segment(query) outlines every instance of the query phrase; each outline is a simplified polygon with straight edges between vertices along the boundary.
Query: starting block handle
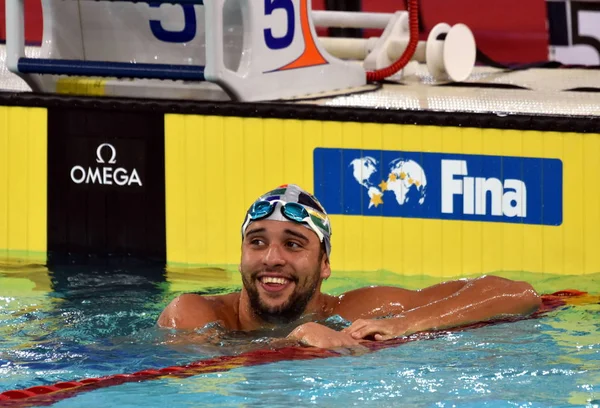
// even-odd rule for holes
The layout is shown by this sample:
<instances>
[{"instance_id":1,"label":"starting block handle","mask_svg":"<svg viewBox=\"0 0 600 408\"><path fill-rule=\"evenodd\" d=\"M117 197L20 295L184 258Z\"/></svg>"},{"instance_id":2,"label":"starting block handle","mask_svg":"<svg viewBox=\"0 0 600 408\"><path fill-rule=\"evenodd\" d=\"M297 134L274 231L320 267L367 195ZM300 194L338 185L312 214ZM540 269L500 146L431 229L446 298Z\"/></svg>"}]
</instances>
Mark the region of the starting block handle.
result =
<instances>
[{"instance_id":1,"label":"starting block handle","mask_svg":"<svg viewBox=\"0 0 600 408\"><path fill-rule=\"evenodd\" d=\"M25 0L5 0L5 7L6 46L6 66L8 70L21 78L32 90L37 91L42 90L42 81L39 76L26 74L19 72L19 62L25 58L25 19L24 4Z\"/></svg>"},{"instance_id":2,"label":"starting block handle","mask_svg":"<svg viewBox=\"0 0 600 408\"><path fill-rule=\"evenodd\" d=\"M24 8L24 0L6 0L5 6L6 20L5 18L6 28L6 49L7 53L6 60L7 68L12 72L18 72L18 65L19 59L25 56L24 50L25 38L24 29L25 25Z\"/></svg>"},{"instance_id":3,"label":"starting block handle","mask_svg":"<svg viewBox=\"0 0 600 408\"><path fill-rule=\"evenodd\" d=\"M18 64L19 72L23 74L40 74L103 77L132 78L172 80L197 81L204 81L204 67L192 65L133 63L98 61L92 61L57 59L25 58L20 58Z\"/></svg>"},{"instance_id":4,"label":"starting block handle","mask_svg":"<svg viewBox=\"0 0 600 408\"><path fill-rule=\"evenodd\" d=\"M224 43L223 39L224 35L223 12L225 0L209 0L205 6L205 30L207 34L207 38L205 47L206 59L205 74L211 81L216 82L227 79L225 77L231 77L228 73L229 71L226 67L224 61ZM213 40L208 40L208 33ZM247 30L244 26L245 35Z\"/></svg>"}]
</instances>

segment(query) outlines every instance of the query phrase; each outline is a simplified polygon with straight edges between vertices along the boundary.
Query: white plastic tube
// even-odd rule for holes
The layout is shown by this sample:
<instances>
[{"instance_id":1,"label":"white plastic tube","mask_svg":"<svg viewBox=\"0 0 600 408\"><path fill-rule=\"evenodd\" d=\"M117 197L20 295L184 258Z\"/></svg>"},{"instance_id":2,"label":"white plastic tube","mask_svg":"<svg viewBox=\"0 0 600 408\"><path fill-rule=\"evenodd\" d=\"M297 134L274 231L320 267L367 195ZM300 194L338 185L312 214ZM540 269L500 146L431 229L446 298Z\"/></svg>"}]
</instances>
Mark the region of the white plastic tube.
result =
<instances>
[{"instance_id":1,"label":"white plastic tube","mask_svg":"<svg viewBox=\"0 0 600 408\"><path fill-rule=\"evenodd\" d=\"M313 11L312 14L314 25L318 27L358 28L379 29L385 29L389 22L393 14L387 13L350 12L336 11Z\"/></svg>"},{"instance_id":2,"label":"white plastic tube","mask_svg":"<svg viewBox=\"0 0 600 408\"><path fill-rule=\"evenodd\" d=\"M365 59L369 52L369 40L365 39L355 38L319 37L319 41L328 53L338 58L354 60L361 60Z\"/></svg>"},{"instance_id":3,"label":"white plastic tube","mask_svg":"<svg viewBox=\"0 0 600 408\"><path fill-rule=\"evenodd\" d=\"M343 38L319 37L319 41L329 54L341 59L364 60L375 46L377 38L364 39L354 38ZM389 46L387 50L388 56L391 60L398 60L408 45L408 40L404 41L400 40L395 40L390 42ZM416 51L412 59L421 62L425 62L426 45L426 41L419 41Z\"/></svg>"}]
</instances>

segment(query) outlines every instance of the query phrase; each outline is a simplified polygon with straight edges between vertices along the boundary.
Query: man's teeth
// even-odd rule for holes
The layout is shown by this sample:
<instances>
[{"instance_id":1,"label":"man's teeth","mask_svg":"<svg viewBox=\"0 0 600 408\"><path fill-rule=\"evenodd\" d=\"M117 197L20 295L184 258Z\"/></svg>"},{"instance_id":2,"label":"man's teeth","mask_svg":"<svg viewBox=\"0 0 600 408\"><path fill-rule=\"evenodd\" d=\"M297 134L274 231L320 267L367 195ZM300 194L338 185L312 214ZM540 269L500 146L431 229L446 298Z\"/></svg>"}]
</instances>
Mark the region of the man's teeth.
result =
<instances>
[{"instance_id":1,"label":"man's teeth","mask_svg":"<svg viewBox=\"0 0 600 408\"><path fill-rule=\"evenodd\" d=\"M285 278L273 277L264 277L260 280L265 284L278 284L283 285L287 283L287 281Z\"/></svg>"}]
</instances>

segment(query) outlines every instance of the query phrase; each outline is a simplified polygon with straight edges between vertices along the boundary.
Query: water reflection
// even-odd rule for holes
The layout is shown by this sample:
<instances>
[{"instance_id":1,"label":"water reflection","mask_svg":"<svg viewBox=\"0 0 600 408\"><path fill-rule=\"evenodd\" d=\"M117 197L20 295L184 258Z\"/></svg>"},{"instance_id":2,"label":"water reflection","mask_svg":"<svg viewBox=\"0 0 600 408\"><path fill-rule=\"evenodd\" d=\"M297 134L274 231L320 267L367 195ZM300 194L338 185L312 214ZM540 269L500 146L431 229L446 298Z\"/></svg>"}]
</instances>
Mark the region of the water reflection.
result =
<instances>
[{"instance_id":1,"label":"water reflection","mask_svg":"<svg viewBox=\"0 0 600 408\"><path fill-rule=\"evenodd\" d=\"M199 344L191 338L199 332L179 333L154 327L157 317L167 303L180 293L193 292L207 294L226 293L241 288L237 268L179 268L128 259L90 259L64 262L54 259L47 266L14 262L0 267L0 391L68 380L178 365L213 356L237 354L269 346L269 339L285 336L286 332L236 333L219 334L217 343ZM581 404L598 397L600 354L598 304L588 304L556 312L538 321L521 322L451 335L435 340L410 344L358 357L331 359L326 362L284 362L274 366L237 369L230 373L176 380L189 391L238 398L242 401L295 401L328 403L347 396L347 401L381 402L393 397L416 403L431 394L427 407L438 401L453 401L460 396L482 402L487 394L513 396L515 400L524 396L542 401L554 391L541 388L545 381L563 384L570 403ZM402 277L388 272L366 273L337 273L323 285L326 292L337 293L363 286L382 284L419 288L438 282L440 278ZM583 276L577 285L567 285L552 276L541 286L555 290L570 286L583 289L597 283L597 277ZM348 324L338 318L325 323L338 328ZM264 393L272 390L288 390L284 397Z\"/></svg>"},{"instance_id":2,"label":"water reflection","mask_svg":"<svg viewBox=\"0 0 600 408\"><path fill-rule=\"evenodd\" d=\"M569 365L580 372L587 374L577 380L577 389L570 392L569 403L579 405L589 404L600 396L600 351L600 303L598 297L589 296L580 299L577 306L564 309L549 316L543 321L543 332L549 335L560 351L556 353L555 365Z\"/></svg>"}]
</instances>

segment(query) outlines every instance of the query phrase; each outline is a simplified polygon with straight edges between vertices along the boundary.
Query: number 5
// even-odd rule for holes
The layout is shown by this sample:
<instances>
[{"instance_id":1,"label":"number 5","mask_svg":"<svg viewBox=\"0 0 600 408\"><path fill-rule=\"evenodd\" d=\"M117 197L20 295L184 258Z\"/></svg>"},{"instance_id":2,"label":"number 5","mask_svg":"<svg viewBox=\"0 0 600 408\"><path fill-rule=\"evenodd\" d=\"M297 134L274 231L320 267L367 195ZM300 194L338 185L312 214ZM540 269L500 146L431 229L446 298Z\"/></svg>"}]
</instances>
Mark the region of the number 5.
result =
<instances>
[{"instance_id":1,"label":"number 5","mask_svg":"<svg viewBox=\"0 0 600 408\"><path fill-rule=\"evenodd\" d=\"M582 12L586 12L590 14L595 14L594 18L596 22L598 17L600 17L600 5L596 3L588 3L572 2L571 7L572 31L573 45L587 45L593 47L598 53L600 58L600 32L597 25L595 25L595 31L586 35L580 35L580 20ZM598 36L594 36L596 33Z\"/></svg>"},{"instance_id":2,"label":"number 5","mask_svg":"<svg viewBox=\"0 0 600 408\"><path fill-rule=\"evenodd\" d=\"M183 30L179 31L171 31L164 29L160 20L150 20L150 28L154 36L160 41L172 43L184 43L192 41L195 38L197 29L196 12L193 5L180 5L183 11L184 21L185 21ZM149 3L149 7L154 8L159 8L162 3Z\"/></svg>"},{"instance_id":3,"label":"number 5","mask_svg":"<svg viewBox=\"0 0 600 408\"><path fill-rule=\"evenodd\" d=\"M292 44L295 34L295 18L294 5L292 0L264 0L265 4L265 16L268 16L278 9L282 9L286 12L287 18L287 27L285 35L281 37L275 37L272 32L272 28L264 29L264 36L266 45L269 49L276 50L287 48Z\"/></svg>"}]
</instances>

